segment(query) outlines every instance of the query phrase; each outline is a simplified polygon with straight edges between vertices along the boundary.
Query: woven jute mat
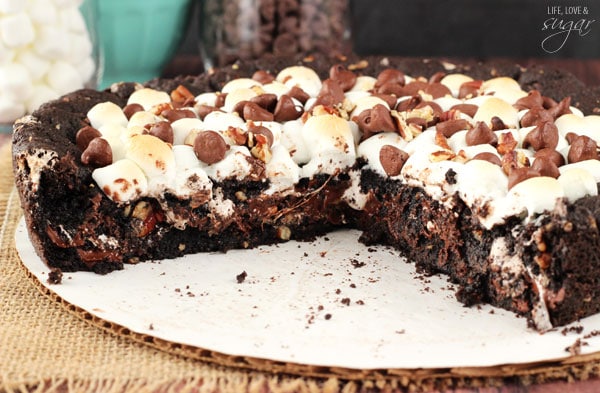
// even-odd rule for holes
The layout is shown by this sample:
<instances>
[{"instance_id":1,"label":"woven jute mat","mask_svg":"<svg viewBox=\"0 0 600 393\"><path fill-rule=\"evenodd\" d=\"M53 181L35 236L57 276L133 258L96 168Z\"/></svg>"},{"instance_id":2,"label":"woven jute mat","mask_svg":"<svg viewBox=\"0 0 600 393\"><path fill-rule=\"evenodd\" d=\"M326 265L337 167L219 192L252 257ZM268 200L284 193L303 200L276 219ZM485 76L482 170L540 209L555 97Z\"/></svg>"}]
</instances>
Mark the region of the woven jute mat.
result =
<instances>
[{"instance_id":1,"label":"woven jute mat","mask_svg":"<svg viewBox=\"0 0 600 393\"><path fill-rule=\"evenodd\" d=\"M80 392L241 392L347 392L380 390L387 391L425 391L501 385L507 383L522 385L555 380L580 380L600 375L600 362L597 355L574 357L565 362L496 367L424 370L351 370L314 367L225 355L157 340L102 321L65 302L35 280L22 265L15 249L15 228L22 214L12 172L10 144L0 148L0 216L2 223L0 234L0 391Z\"/></svg>"}]
</instances>

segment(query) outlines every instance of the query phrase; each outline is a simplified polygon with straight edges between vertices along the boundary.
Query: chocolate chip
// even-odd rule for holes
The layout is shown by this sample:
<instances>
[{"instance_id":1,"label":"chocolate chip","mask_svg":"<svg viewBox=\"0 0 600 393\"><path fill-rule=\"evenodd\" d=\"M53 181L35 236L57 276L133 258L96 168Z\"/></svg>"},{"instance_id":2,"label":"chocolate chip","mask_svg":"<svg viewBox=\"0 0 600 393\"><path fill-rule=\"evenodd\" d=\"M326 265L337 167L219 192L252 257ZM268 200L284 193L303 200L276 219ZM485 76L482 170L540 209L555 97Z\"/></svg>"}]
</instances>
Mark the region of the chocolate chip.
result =
<instances>
[{"instance_id":1,"label":"chocolate chip","mask_svg":"<svg viewBox=\"0 0 600 393\"><path fill-rule=\"evenodd\" d=\"M379 73L374 86L376 91L380 87L390 83L394 84L398 84L401 86L405 86L405 77L404 73L396 69L388 68Z\"/></svg>"},{"instance_id":2,"label":"chocolate chip","mask_svg":"<svg viewBox=\"0 0 600 393\"><path fill-rule=\"evenodd\" d=\"M379 98L386 102L390 108L394 108L396 105L397 101L397 97L393 95L385 94L378 94L376 93L371 95Z\"/></svg>"},{"instance_id":3,"label":"chocolate chip","mask_svg":"<svg viewBox=\"0 0 600 393\"><path fill-rule=\"evenodd\" d=\"M401 112L408 111L416 108L423 100L421 96L417 95L416 95L401 101L396 105L396 111Z\"/></svg>"},{"instance_id":4,"label":"chocolate chip","mask_svg":"<svg viewBox=\"0 0 600 393\"><path fill-rule=\"evenodd\" d=\"M341 104L344 100L345 97L344 92L338 81L330 79L328 79L322 82L322 87L317 97L315 102L315 106L320 105L331 107Z\"/></svg>"},{"instance_id":5,"label":"chocolate chip","mask_svg":"<svg viewBox=\"0 0 600 393\"><path fill-rule=\"evenodd\" d=\"M405 85L402 90L400 94L406 96L411 96L419 94L422 90L423 92L428 88L429 84L427 82L416 80L414 80Z\"/></svg>"},{"instance_id":6,"label":"chocolate chip","mask_svg":"<svg viewBox=\"0 0 600 393\"><path fill-rule=\"evenodd\" d=\"M360 130L363 132L363 139L366 139L379 132L396 131L396 127L389 110L383 104L376 104L373 108L365 110L352 119L358 124Z\"/></svg>"},{"instance_id":7,"label":"chocolate chip","mask_svg":"<svg viewBox=\"0 0 600 393\"><path fill-rule=\"evenodd\" d=\"M220 111L220 109L214 106L212 106L201 104L203 105L196 105L195 108L198 114L198 117L202 120L210 113L216 111Z\"/></svg>"},{"instance_id":8,"label":"chocolate chip","mask_svg":"<svg viewBox=\"0 0 600 393\"><path fill-rule=\"evenodd\" d=\"M534 157L536 160L540 158L546 159L551 161L558 167L565 165L565 159L563 155L554 149L547 148L543 148L535 152Z\"/></svg>"},{"instance_id":9,"label":"chocolate chip","mask_svg":"<svg viewBox=\"0 0 600 393\"><path fill-rule=\"evenodd\" d=\"M530 167L522 167L520 168L513 168L510 172L508 176L508 188L509 190L513 187L519 183L524 181L528 179L540 176L538 172Z\"/></svg>"},{"instance_id":10,"label":"chocolate chip","mask_svg":"<svg viewBox=\"0 0 600 393\"><path fill-rule=\"evenodd\" d=\"M435 102L431 101L423 101L416 105L415 109L419 109L427 107L431 108L433 113L434 121L435 122L439 121L439 120L443 115L443 111L440 105Z\"/></svg>"},{"instance_id":11,"label":"chocolate chip","mask_svg":"<svg viewBox=\"0 0 600 393\"><path fill-rule=\"evenodd\" d=\"M449 109L453 110L457 110L471 117L474 117L478 109L478 106L473 104L458 104L453 106Z\"/></svg>"},{"instance_id":12,"label":"chocolate chip","mask_svg":"<svg viewBox=\"0 0 600 393\"><path fill-rule=\"evenodd\" d=\"M222 160L225 156L226 152L229 148L229 147L221 135L214 131L207 130L199 133L194 140L194 152L199 160L207 164L213 164Z\"/></svg>"},{"instance_id":13,"label":"chocolate chip","mask_svg":"<svg viewBox=\"0 0 600 393\"><path fill-rule=\"evenodd\" d=\"M174 137L174 133L172 127L170 123L166 121L160 121L149 126L147 133L156 137L169 144L173 144Z\"/></svg>"},{"instance_id":14,"label":"chocolate chip","mask_svg":"<svg viewBox=\"0 0 600 393\"><path fill-rule=\"evenodd\" d=\"M266 94L261 94L257 96L250 99L250 102L253 102L260 106L260 107L265 109L271 112L273 112L277 103L277 96L274 94L268 93L264 93Z\"/></svg>"},{"instance_id":15,"label":"chocolate chip","mask_svg":"<svg viewBox=\"0 0 600 393\"><path fill-rule=\"evenodd\" d=\"M546 122L550 121L551 122L555 120L551 113L547 111L547 110L540 106L537 106L532 108L524 114L520 121L521 127L528 127L536 125L539 122Z\"/></svg>"},{"instance_id":16,"label":"chocolate chip","mask_svg":"<svg viewBox=\"0 0 600 393\"><path fill-rule=\"evenodd\" d=\"M528 95L517 100L513 105L517 110L521 110L530 109L534 107L543 107L543 99L539 91L533 90L528 93Z\"/></svg>"},{"instance_id":17,"label":"chocolate chip","mask_svg":"<svg viewBox=\"0 0 600 393\"><path fill-rule=\"evenodd\" d=\"M76 144L79 150L83 152L87 148L89 144L94 138L101 137L102 135L99 130L91 126L84 126L77 132L76 137Z\"/></svg>"},{"instance_id":18,"label":"chocolate chip","mask_svg":"<svg viewBox=\"0 0 600 393\"><path fill-rule=\"evenodd\" d=\"M258 70L252 75L252 79L262 84L268 84L274 81L275 80L275 76L263 70Z\"/></svg>"},{"instance_id":19,"label":"chocolate chip","mask_svg":"<svg viewBox=\"0 0 600 393\"><path fill-rule=\"evenodd\" d=\"M497 145L498 139L495 133L489 128L485 122L477 122L474 128L468 131L467 132L465 137L467 146L471 146L485 144Z\"/></svg>"},{"instance_id":20,"label":"chocolate chip","mask_svg":"<svg viewBox=\"0 0 600 393\"><path fill-rule=\"evenodd\" d=\"M272 146L274 141L274 137L271 131L266 127L253 124L249 124L248 130L249 134L252 134L255 139L261 141L263 145L266 141L267 146ZM257 136L261 136L258 139Z\"/></svg>"},{"instance_id":21,"label":"chocolate chip","mask_svg":"<svg viewBox=\"0 0 600 393\"><path fill-rule=\"evenodd\" d=\"M446 73L442 71L438 71L430 77L428 81L430 84L435 83L439 83L446 75Z\"/></svg>"},{"instance_id":22,"label":"chocolate chip","mask_svg":"<svg viewBox=\"0 0 600 393\"><path fill-rule=\"evenodd\" d=\"M498 131L507 129L507 127L501 118L497 116L493 116L491 119L491 123L492 127L491 126L492 131Z\"/></svg>"},{"instance_id":23,"label":"chocolate chip","mask_svg":"<svg viewBox=\"0 0 600 393\"><path fill-rule=\"evenodd\" d=\"M347 91L351 89L355 85L357 77L355 73L351 71L346 69L343 65L338 64L331 67L329 71L329 78L338 82L343 91Z\"/></svg>"},{"instance_id":24,"label":"chocolate chip","mask_svg":"<svg viewBox=\"0 0 600 393\"><path fill-rule=\"evenodd\" d=\"M471 159L476 160L483 160L499 166L501 167L502 163L500 159L496 154L489 152L482 152L477 154Z\"/></svg>"},{"instance_id":25,"label":"chocolate chip","mask_svg":"<svg viewBox=\"0 0 600 393\"><path fill-rule=\"evenodd\" d=\"M479 95L479 91L482 85L483 81L481 80L475 80L471 81L468 81L461 84L459 88L458 98L462 99L475 97Z\"/></svg>"},{"instance_id":26,"label":"chocolate chip","mask_svg":"<svg viewBox=\"0 0 600 393\"><path fill-rule=\"evenodd\" d=\"M548 111L553 118L556 119L561 116L565 114L569 114L572 113L570 109L571 97L567 97L565 98L555 105L549 108Z\"/></svg>"},{"instance_id":27,"label":"chocolate chip","mask_svg":"<svg viewBox=\"0 0 600 393\"><path fill-rule=\"evenodd\" d=\"M247 102L243 107L243 112L242 116L244 120L261 121L273 121L274 117L272 113L265 109L261 107L257 104L252 102Z\"/></svg>"},{"instance_id":28,"label":"chocolate chip","mask_svg":"<svg viewBox=\"0 0 600 393\"><path fill-rule=\"evenodd\" d=\"M390 145L385 145L381 148L379 156L380 162L384 170L388 176L396 176L400 174L402 168L409 157L407 153L400 149L394 146Z\"/></svg>"},{"instance_id":29,"label":"chocolate chip","mask_svg":"<svg viewBox=\"0 0 600 393\"><path fill-rule=\"evenodd\" d=\"M557 165L550 159L539 157L541 158L536 158L531 167L532 169L536 171L542 176L546 176L554 178L558 178L560 176L560 172Z\"/></svg>"},{"instance_id":30,"label":"chocolate chip","mask_svg":"<svg viewBox=\"0 0 600 393\"><path fill-rule=\"evenodd\" d=\"M568 154L567 159L569 163L573 163L593 159L599 159L597 149L597 145L595 141L589 137L584 135L575 137L572 142Z\"/></svg>"},{"instance_id":31,"label":"chocolate chip","mask_svg":"<svg viewBox=\"0 0 600 393\"><path fill-rule=\"evenodd\" d=\"M162 111L160 115L165 118L171 123L184 118L197 118L195 113L191 110L187 109L167 109L163 111Z\"/></svg>"},{"instance_id":32,"label":"chocolate chip","mask_svg":"<svg viewBox=\"0 0 600 393\"><path fill-rule=\"evenodd\" d=\"M136 113L144 110L143 106L137 103L127 104L123 109L123 112L128 120Z\"/></svg>"},{"instance_id":33,"label":"chocolate chip","mask_svg":"<svg viewBox=\"0 0 600 393\"><path fill-rule=\"evenodd\" d=\"M544 122L539 124L526 135L522 143L524 148L532 147L535 150L539 150L545 148L553 149L557 148L559 136L557 128L553 122Z\"/></svg>"},{"instance_id":34,"label":"chocolate chip","mask_svg":"<svg viewBox=\"0 0 600 393\"><path fill-rule=\"evenodd\" d=\"M83 152L81 156L81 160L84 165L90 165L96 167L103 167L111 164L113 159L112 150L108 142L104 139L100 137L96 137L90 141L87 147Z\"/></svg>"},{"instance_id":35,"label":"chocolate chip","mask_svg":"<svg viewBox=\"0 0 600 393\"><path fill-rule=\"evenodd\" d=\"M425 89L424 92L427 94L431 95L433 99L444 97L448 95L452 96L452 94L449 88L444 85L440 83L429 83Z\"/></svg>"},{"instance_id":36,"label":"chocolate chip","mask_svg":"<svg viewBox=\"0 0 600 393\"><path fill-rule=\"evenodd\" d=\"M463 130L468 130L471 126L467 120L463 119L454 119L438 123L435 125L436 131L441 132L446 138L450 137L457 132Z\"/></svg>"},{"instance_id":37,"label":"chocolate chip","mask_svg":"<svg viewBox=\"0 0 600 393\"><path fill-rule=\"evenodd\" d=\"M215 107L220 108L224 106L227 93L217 93L215 101Z\"/></svg>"},{"instance_id":38,"label":"chocolate chip","mask_svg":"<svg viewBox=\"0 0 600 393\"><path fill-rule=\"evenodd\" d=\"M293 86L287 94L288 95L293 98L297 100L304 105L308 100L310 97L306 92L299 87L297 86Z\"/></svg>"},{"instance_id":39,"label":"chocolate chip","mask_svg":"<svg viewBox=\"0 0 600 393\"><path fill-rule=\"evenodd\" d=\"M276 105L274 112L274 120L278 122L282 122L287 121L294 120L298 118L302 115L303 111L301 107L297 107L293 100L290 96L286 95L282 95Z\"/></svg>"}]
</instances>

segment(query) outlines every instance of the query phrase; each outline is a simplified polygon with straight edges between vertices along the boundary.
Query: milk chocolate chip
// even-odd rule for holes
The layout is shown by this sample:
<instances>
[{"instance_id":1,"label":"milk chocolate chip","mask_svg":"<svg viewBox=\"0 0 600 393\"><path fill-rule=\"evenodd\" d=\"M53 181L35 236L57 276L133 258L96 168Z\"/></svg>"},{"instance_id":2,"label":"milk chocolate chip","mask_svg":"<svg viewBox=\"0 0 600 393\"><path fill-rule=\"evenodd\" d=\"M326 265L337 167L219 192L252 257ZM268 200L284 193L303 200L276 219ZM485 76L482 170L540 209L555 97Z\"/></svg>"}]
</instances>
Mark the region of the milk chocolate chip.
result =
<instances>
[{"instance_id":1,"label":"milk chocolate chip","mask_svg":"<svg viewBox=\"0 0 600 393\"><path fill-rule=\"evenodd\" d=\"M474 117L478 109L478 106L473 104L456 104L449 109L453 110L457 110L471 117L472 118Z\"/></svg>"},{"instance_id":2,"label":"milk chocolate chip","mask_svg":"<svg viewBox=\"0 0 600 393\"><path fill-rule=\"evenodd\" d=\"M482 152L477 154L471 159L476 160L482 160L487 161L493 164L497 165L501 167L502 163L500 159L496 154L489 152Z\"/></svg>"},{"instance_id":3,"label":"milk chocolate chip","mask_svg":"<svg viewBox=\"0 0 600 393\"><path fill-rule=\"evenodd\" d=\"M315 106L320 105L331 107L333 107L343 102L345 97L344 92L338 81L328 79L322 82L322 87L316 99Z\"/></svg>"},{"instance_id":4,"label":"milk chocolate chip","mask_svg":"<svg viewBox=\"0 0 600 393\"><path fill-rule=\"evenodd\" d=\"M363 134L363 139L366 139L375 134L381 132L392 131L396 131L395 124L388 109L383 104L377 104L371 109L363 110L358 116L353 118L357 123Z\"/></svg>"},{"instance_id":5,"label":"milk chocolate chip","mask_svg":"<svg viewBox=\"0 0 600 393\"><path fill-rule=\"evenodd\" d=\"M299 87L297 86L293 86L287 94L288 95L293 98L294 98L300 102L304 105L310 97L306 92Z\"/></svg>"},{"instance_id":6,"label":"milk chocolate chip","mask_svg":"<svg viewBox=\"0 0 600 393\"><path fill-rule=\"evenodd\" d=\"M563 155L554 149L547 148L543 148L535 152L534 157L535 159L542 158L551 161L558 167L565 165L565 159Z\"/></svg>"},{"instance_id":7,"label":"milk chocolate chip","mask_svg":"<svg viewBox=\"0 0 600 393\"><path fill-rule=\"evenodd\" d=\"M401 86L405 86L405 77L404 73L396 69L389 68L380 72L378 75L374 86L376 90L381 87L387 84L397 84Z\"/></svg>"},{"instance_id":8,"label":"milk chocolate chip","mask_svg":"<svg viewBox=\"0 0 600 393\"><path fill-rule=\"evenodd\" d=\"M528 95L517 100L513 106L518 110L530 109L534 107L543 107L543 100L540 92L536 90L533 90L528 93Z\"/></svg>"},{"instance_id":9,"label":"milk chocolate chip","mask_svg":"<svg viewBox=\"0 0 600 393\"><path fill-rule=\"evenodd\" d=\"M222 160L225 156L226 152L229 148L229 147L221 135L214 131L202 131L195 137L193 149L196 155L199 160L207 164L213 164Z\"/></svg>"},{"instance_id":10,"label":"milk chocolate chip","mask_svg":"<svg viewBox=\"0 0 600 393\"><path fill-rule=\"evenodd\" d=\"M407 153L400 149L394 146L390 145L385 145L381 148L379 156L380 162L384 170L388 176L396 176L400 174L402 168L409 157Z\"/></svg>"},{"instance_id":11,"label":"milk chocolate chip","mask_svg":"<svg viewBox=\"0 0 600 393\"><path fill-rule=\"evenodd\" d=\"M532 147L535 151L545 148L553 149L557 148L559 136L557 128L553 122L544 122L539 124L526 135L523 141L523 147L526 148Z\"/></svg>"},{"instance_id":12,"label":"milk chocolate chip","mask_svg":"<svg viewBox=\"0 0 600 393\"><path fill-rule=\"evenodd\" d=\"M136 113L144 110L144 109L141 104L135 103L134 103L126 105L123 109L123 112L128 120Z\"/></svg>"},{"instance_id":13,"label":"milk chocolate chip","mask_svg":"<svg viewBox=\"0 0 600 393\"><path fill-rule=\"evenodd\" d=\"M516 185L521 182L531 178L540 176L539 172L538 172L530 167L522 167L520 168L515 168L511 169L508 178L508 188L509 190Z\"/></svg>"},{"instance_id":14,"label":"milk chocolate chip","mask_svg":"<svg viewBox=\"0 0 600 393\"><path fill-rule=\"evenodd\" d=\"M489 128L485 122L477 122L474 128L468 131L467 132L465 137L467 146L471 146L485 144L497 145L498 139L495 133Z\"/></svg>"},{"instance_id":15,"label":"milk chocolate chip","mask_svg":"<svg viewBox=\"0 0 600 393\"><path fill-rule=\"evenodd\" d=\"M112 150L108 142L104 138L98 137L91 140L88 145L86 149L82 152L81 159L82 163L86 165L90 165L96 167L103 167L111 164L113 158L112 154Z\"/></svg>"},{"instance_id":16,"label":"milk chocolate chip","mask_svg":"<svg viewBox=\"0 0 600 393\"><path fill-rule=\"evenodd\" d=\"M331 67L329 71L329 78L338 82L343 91L347 91L351 89L355 85L357 77L355 73L351 71L346 69L343 65L338 64Z\"/></svg>"},{"instance_id":17,"label":"milk chocolate chip","mask_svg":"<svg viewBox=\"0 0 600 393\"><path fill-rule=\"evenodd\" d=\"M441 132L446 138L450 137L457 132L462 130L466 130L470 128L470 124L467 120L463 119L456 119L452 120L449 120L435 124L436 131Z\"/></svg>"},{"instance_id":18,"label":"milk chocolate chip","mask_svg":"<svg viewBox=\"0 0 600 393\"><path fill-rule=\"evenodd\" d=\"M571 143L568 154L567 158L569 163L573 163L593 159L599 159L597 149L597 145L594 140L587 136L582 135L576 137Z\"/></svg>"},{"instance_id":19,"label":"milk chocolate chip","mask_svg":"<svg viewBox=\"0 0 600 393\"><path fill-rule=\"evenodd\" d=\"M161 112L161 116L167 119L171 123L184 118L196 118L196 114L191 110L187 109L167 109Z\"/></svg>"},{"instance_id":20,"label":"milk chocolate chip","mask_svg":"<svg viewBox=\"0 0 600 393\"><path fill-rule=\"evenodd\" d=\"M274 117L272 113L265 109L261 107L257 104L252 102L247 102L243 107L243 113L242 117L246 120L259 121L273 121Z\"/></svg>"},{"instance_id":21,"label":"milk chocolate chip","mask_svg":"<svg viewBox=\"0 0 600 393\"><path fill-rule=\"evenodd\" d=\"M474 97L479 95L479 90L483 82L482 80L475 80L471 81L463 82L459 88L458 98L469 98Z\"/></svg>"},{"instance_id":22,"label":"milk chocolate chip","mask_svg":"<svg viewBox=\"0 0 600 393\"><path fill-rule=\"evenodd\" d=\"M554 118L551 113L546 110L541 106L537 106L532 108L524 114L521 119L520 123L522 127L527 127L536 125L539 122L553 122Z\"/></svg>"},{"instance_id":23,"label":"milk chocolate chip","mask_svg":"<svg viewBox=\"0 0 600 393\"><path fill-rule=\"evenodd\" d=\"M99 130L91 126L85 126L79 130L76 135L76 144L79 150L83 152L87 148L89 144L94 138L101 137L102 135Z\"/></svg>"},{"instance_id":24,"label":"milk chocolate chip","mask_svg":"<svg viewBox=\"0 0 600 393\"><path fill-rule=\"evenodd\" d=\"M258 70L252 75L252 79L262 84L268 84L274 81L275 80L275 76L263 70Z\"/></svg>"},{"instance_id":25,"label":"milk chocolate chip","mask_svg":"<svg viewBox=\"0 0 600 393\"><path fill-rule=\"evenodd\" d=\"M258 144L268 144L269 147L273 145L274 137L271 131L266 127L251 123L248 128L248 132L253 135L255 142L258 142Z\"/></svg>"},{"instance_id":26,"label":"milk chocolate chip","mask_svg":"<svg viewBox=\"0 0 600 393\"><path fill-rule=\"evenodd\" d=\"M449 88L444 85L440 83L429 83L427 87L425 88L424 92L427 94L431 95L433 99L440 98L449 95L451 96L452 94Z\"/></svg>"},{"instance_id":27,"label":"milk chocolate chip","mask_svg":"<svg viewBox=\"0 0 600 393\"><path fill-rule=\"evenodd\" d=\"M195 108L198 114L198 117L202 120L210 113L214 111L220 111L220 109L214 106L212 106L201 104L203 105L196 105L196 107Z\"/></svg>"},{"instance_id":28,"label":"milk chocolate chip","mask_svg":"<svg viewBox=\"0 0 600 393\"><path fill-rule=\"evenodd\" d=\"M276 105L274 112L274 120L278 122L282 122L287 121L294 120L300 117L303 113L303 109L296 106L296 105L291 97L287 95L282 95Z\"/></svg>"},{"instance_id":29,"label":"milk chocolate chip","mask_svg":"<svg viewBox=\"0 0 600 393\"><path fill-rule=\"evenodd\" d=\"M271 112L274 110L277 103L277 96L274 94L268 93L264 93L266 94L261 94L257 96L250 99L250 101Z\"/></svg>"},{"instance_id":30,"label":"milk chocolate chip","mask_svg":"<svg viewBox=\"0 0 600 393\"><path fill-rule=\"evenodd\" d=\"M560 174L558 167L551 159L547 158L539 157L541 158L536 158L531 167L532 169L536 171L542 176L546 176L556 178L558 178Z\"/></svg>"},{"instance_id":31,"label":"milk chocolate chip","mask_svg":"<svg viewBox=\"0 0 600 393\"><path fill-rule=\"evenodd\" d=\"M148 129L147 133L156 137L167 143L172 144L174 139L174 135L172 127L170 123L166 121L161 121L151 125Z\"/></svg>"}]
</instances>

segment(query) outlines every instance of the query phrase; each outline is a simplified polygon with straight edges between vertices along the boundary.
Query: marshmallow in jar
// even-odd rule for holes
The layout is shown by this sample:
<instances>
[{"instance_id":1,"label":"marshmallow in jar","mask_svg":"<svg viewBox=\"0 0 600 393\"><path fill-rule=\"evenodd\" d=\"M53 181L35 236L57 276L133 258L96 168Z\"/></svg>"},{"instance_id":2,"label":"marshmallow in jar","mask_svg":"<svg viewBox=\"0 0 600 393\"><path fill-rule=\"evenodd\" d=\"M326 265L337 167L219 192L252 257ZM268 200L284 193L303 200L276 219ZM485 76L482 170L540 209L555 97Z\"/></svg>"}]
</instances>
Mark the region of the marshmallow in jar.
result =
<instances>
[{"instance_id":1,"label":"marshmallow in jar","mask_svg":"<svg viewBox=\"0 0 600 393\"><path fill-rule=\"evenodd\" d=\"M44 102L57 98L66 93L82 88L91 80L95 73L95 64L93 56L93 47L85 22L79 9L83 0L0 0L0 123L11 123L18 118L33 111Z\"/></svg>"}]
</instances>

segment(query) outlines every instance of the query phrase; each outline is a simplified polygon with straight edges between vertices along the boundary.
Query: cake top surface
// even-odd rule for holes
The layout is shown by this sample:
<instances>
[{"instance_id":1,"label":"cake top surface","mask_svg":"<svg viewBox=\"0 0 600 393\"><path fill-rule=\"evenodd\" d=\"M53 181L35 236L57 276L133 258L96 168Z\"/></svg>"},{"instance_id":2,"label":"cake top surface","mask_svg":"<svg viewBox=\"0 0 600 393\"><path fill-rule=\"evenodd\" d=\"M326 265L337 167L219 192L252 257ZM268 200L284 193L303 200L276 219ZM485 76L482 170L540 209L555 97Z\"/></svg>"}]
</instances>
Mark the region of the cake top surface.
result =
<instances>
[{"instance_id":1,"label":"cake top surface","mask_svg":"<svg viewBox=\"0 0 600 393\"><path fill-rule=\"evenodd\" d=\"M356 170L357 158L366 164L361 169L370 169L383 177L421 187L441 203L452 204L456 195L463 200L488 229L514 215L531 218L534 214L553 209L558 201L573 201L587 195L596 195L600 174L597 146L600 136L600 116L587 116L571 105L569 96L557 102L534 90L526 93L514 79L506 77L476 80L467 75L438 73L428 79L409 76L391 67L374 76L359 75L338 64L330 69L329 78L322 80L313 69L305 66L287 67L275 75L259 70L250 78L232 79L216 92L205 92L195 96L181 85L171 93L140 87L131 94L124 108L110 102L97 103L87 114L89 125L78 131L77 140L83 164L94 166L93 178L108 197L120 204L145 196L160 197L166 193L182 198L209 199L214 184L228 179L268 182L267 195L292 193L299 179ZM356 183L352 202L357 209L363 208L367 197Z\"/></svg>"}]
</instances>

